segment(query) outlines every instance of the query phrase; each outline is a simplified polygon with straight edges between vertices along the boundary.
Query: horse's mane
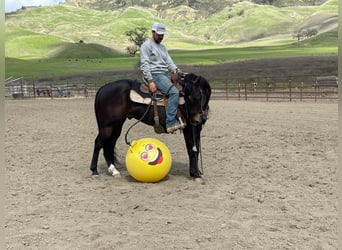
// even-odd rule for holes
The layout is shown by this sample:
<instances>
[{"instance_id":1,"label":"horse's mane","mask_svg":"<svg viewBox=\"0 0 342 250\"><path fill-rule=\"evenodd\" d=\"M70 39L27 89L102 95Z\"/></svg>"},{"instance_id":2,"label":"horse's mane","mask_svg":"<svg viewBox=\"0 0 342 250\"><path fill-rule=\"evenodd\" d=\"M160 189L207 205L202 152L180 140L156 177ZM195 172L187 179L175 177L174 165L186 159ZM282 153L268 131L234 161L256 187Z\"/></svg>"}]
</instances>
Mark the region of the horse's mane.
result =
<instances>
[{"instance_id":1,"label":"horse's mane","mask_svg":"<svg viewBox=\"0 0 342 250\"><path fill-rule=\"evenodd\" d=\"M211 87L209 83L206 78L205 78L201 76L200 75L199 83L202 88L206 90L204 91L207 91L208 97L209 98L211 94Z\"/></svg>"},{"instance_id":2,"label":"horse's mane","mask_svg":"<svg viewBox=\"0 0 342 250\"><path fill-rule=\"evenodd\" d=\"M185 82L191 83L197 85L202 88L205 92L207 96L208 100L210 98L211 94L211 87L207 79L200 75L192 74L194 73L190 73L185 76L184 81Z\"/></svg>"}]
</instances>

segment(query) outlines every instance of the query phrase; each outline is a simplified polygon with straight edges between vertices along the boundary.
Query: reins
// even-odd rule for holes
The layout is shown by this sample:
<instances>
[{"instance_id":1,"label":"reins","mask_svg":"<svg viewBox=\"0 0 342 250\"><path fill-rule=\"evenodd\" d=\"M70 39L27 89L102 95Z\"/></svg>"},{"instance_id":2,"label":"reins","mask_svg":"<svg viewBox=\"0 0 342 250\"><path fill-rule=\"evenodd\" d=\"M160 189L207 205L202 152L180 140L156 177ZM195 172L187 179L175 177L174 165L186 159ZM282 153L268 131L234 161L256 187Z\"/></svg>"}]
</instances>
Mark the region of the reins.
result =
<instances>
[{"instance_id":1,"label":"reins","mask_svg":"<svg viewBox=\"0 0 342 250\"><path fill-rule=\"evenodd\" d=\"M150 108L152 104L153 100L151 97L151 100L146 110L139 120L138 120L129 127L125 134L125 141L127 145L131 146L131 145L130 141L129 143L127 137L130 130L136 125L144 119L144 118L147 114L150 109Z\"/></svg>"},{"instance_id":2,"label":"reins","mask_svg":"<svg viewBox=\"0 0 342 250\"><path fill-rule=\"evenodd\" d=\"M127 138L128 136L129 131L140 122L142 121L149 111L152 105L153 101L156 102L157 100L157 99L156 95L152 93L151 96L151 100L147 107L147 108L144 113L140 118L139 120L138 120L130 126L127 130L125 134L125 141L127 145L131 146L131 144L128 140ZM171 86L166 94L169 92L172 86ZM162 95L164 96L159 99L163 99L165 96L166 95Z\"/></svg>"},{"instance_id":3,"label":"reins","mask_svg":"<svg viewBox=\"0 0 342 250\"><path fill-rule=\"evenodd\" d=\"M197 148L195 138L195 126L192 126L192 130L194 142L194 145L192 149L193 152L198 153L198 154L200 158L200 169L199 167L198 160L196 160L196 167L202 176L203 175L204 175L203 167L202 152L201 147L201 143L199 139L198 146L199 144L198 150Z\"/></svg>"}]
</instances>

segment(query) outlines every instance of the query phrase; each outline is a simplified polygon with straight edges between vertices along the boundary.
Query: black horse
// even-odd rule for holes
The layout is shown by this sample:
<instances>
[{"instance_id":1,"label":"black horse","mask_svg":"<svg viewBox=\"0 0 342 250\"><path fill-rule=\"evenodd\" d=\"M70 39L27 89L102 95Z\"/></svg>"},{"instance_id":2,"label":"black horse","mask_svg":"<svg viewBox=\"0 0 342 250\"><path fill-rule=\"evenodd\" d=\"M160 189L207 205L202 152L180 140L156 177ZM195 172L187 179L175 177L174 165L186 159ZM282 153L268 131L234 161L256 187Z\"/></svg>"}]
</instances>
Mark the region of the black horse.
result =
<instances>
[{"instance_id":1,"label":"black horse","mask_svg":"<svg viewBox=\"0 0 342 250\"><path fill-rule=\"evenodd\" d=\"M98 175L97 164L100 150L103 148L104 157L108 165L108 172L114 176L121 173L115 168L116 158L114 150L117 140L121 133L123 125L126 119L134 118L154 127L155 123L156 108L158 111L160 127L165 131L166 122L165 106L160 106L153 108L151 104L147 104L137 103L131 100L130 95L132 90L140 86L139 82L131 80L120 80L103 85L97 92L95 99L95 112L99 131L95 141L94 149L90 169L93 175ZM203 77L190 73L183 76L179 81L180 96L184 96L184 104L179 104L179 112L187 124L183 131L184 137L189 158L189 164L190 176L197 180L202 181L202 173L199 168L198 162L200 151L200 136L202 128L208 117L209 105L209 101L211 94L211 88L207 80Z\"/></svg>"}]
</instances>

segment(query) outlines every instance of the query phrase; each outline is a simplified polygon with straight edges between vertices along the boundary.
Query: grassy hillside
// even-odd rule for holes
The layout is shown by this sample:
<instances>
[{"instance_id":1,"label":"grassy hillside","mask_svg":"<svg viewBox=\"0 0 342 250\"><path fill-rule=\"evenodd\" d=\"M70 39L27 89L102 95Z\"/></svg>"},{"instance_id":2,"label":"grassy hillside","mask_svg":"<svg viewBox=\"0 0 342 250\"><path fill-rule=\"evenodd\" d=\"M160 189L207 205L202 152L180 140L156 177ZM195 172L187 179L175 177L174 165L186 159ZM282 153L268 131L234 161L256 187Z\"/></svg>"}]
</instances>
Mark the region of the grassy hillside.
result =
<instances>
[{"instance_id":1,"label":"grassy hillside","mask_svg":"<svg viewBox=\"0 0 342 250\"><path fill-rule=\"evenodd\" d=\"M124 32L135 27L150 23L149 19L154 17L148 11L140 9L129 9L122 13L118 12L114 13L107 13L100 11L79 8L66 5L58 5L60 6L33 8L13 14L7 15L5 20L6 30L6 56L18 58L22 58L21 53L15 51L15 47L22 46L18 41L24 40L28 38L27 33L30 32L37 33L47 37L52 35L60 38L61 43L56 45L57 47L62 45L66 42L71 43L76 43L82 40L86 43L96 43L110 48L114 50L117 49L123 51L123 44L129 45ZM32 51L31 58L37 58L48 57L49 51L54 49L48 41L45 44L43 41L38 45L42 50ZM18 32L19 28L23 33ZM16 32L12 31L16 28Z\"/></svg>"},{"instance_id":2,"label":"grassy hillside","mask_svg":"<svg viewBox=\"0 0 342 250\"><path fill-rule=\"evenodd\" d=\"M218 11L226 6L230 6L237 2L239 2L242 0L214 0L216 1L208 0L186 0L188 1L180 0L136 0L125 1L119 0L64 0L69 4L81 7L95 9L105 11L112 11L120 8L132 6L138 6L150 8L160 11L166 10L177 7L182 7L187 6L197 10L203 16L207 16ZM318 5L323 3L328 0L249 0L250 2L262 4L273 5L278 7L293 6L303 6Z\"/></svg>"},{"instance_id":3,"label":"grassy hillside","mask_svg":"<svg viewBox=\"0 0 342 250\"><path fill-rule=\"evenodd\" d=\"M266 5L256 5L249 2L242 2L225 8L208 18L201 20L197 20L199 13L190 8L178 7L159 12L153 9L134 7L108 12L77 7L66 4L50 7L29 8L15 13L7 14L5 22L6 30L5 50L6 56L6 77L15 77L42 78L58 76L67 76L92 72L110 71L114 69L133 70L139 58L126 56L124 49L130 44L125 35L125 31L137 27L145 26L149 28L154 21L162 21L167 25L168 31L164 42L178 65L210 65L242 60L284 56L327 54L337 54L337 0L330 0L321 6L280 8ZM320 33L316 37L298 42L292 38L292 33L298 29L316 28Z\"/></svg>"},{"instance_id":4,"label":"grassy hillside","mask_svg":"<svg viewBox=\"0 0 342 250\"><path fill-rule=\"evenodd\" d=\"M138 61L138 57L131 57L123 55L116 55L111 57L107 57L107 53L100 55L106 48L91 44L66 44L65 46L73 47L53 58L34 60L22 60L10 58L6 58L6 77L43 78L60 77L64 77L81 74L119 70L135 70ZM170 53L177 65L213 65L244 60L272 58L280 57L303 56L337 54L337 32L329 32L310 39L293 44L289 44L268 46L235 46L196 50L170 50ZM95 50L99 53L96 58L90 58L90 56Z\"/></svg>"},{"instance_id":5,"label":"grassy hillside","mask_svg":"<svg viewBox=\"0 0 342 250\"><path fill-rule=\"evenodd\" d=\"M97 44L88 44L81 42L77 42L79 43L63 43L61 44L53 50L49 52L48 56L51 58L89 58L87 59L94 58L105 58L117 56L119 53L116 51L107 47Z\"/></svg>"},{"instance_id":6,"label":"grassy hillside","mask_svg":"<svg viewBox=\"0 0 342 250\"><path fill-rule=\"evenodd\" d=\"M132 7L111 12L107 12L77 7L66 4L50 7L29 8L15 13L7 14L5 22L6 30L6 56L17 58L46 58L63 55L62 48L69 49L66 43L75 44L81 40L88 44L98 44L109 48L101 51L108 51L110 57L114 53L124 53L124 48L130 44L125 35L125 31L138 26L150 27L152 22L159 20L165 22L168 28L168 33L164 43L172 49L189 49L212 48L223 45L228 46L243 42L251 42L255 44L255 40L269 38L270 43L281 42L283 38L288 42L294 31L301 28L315 27L321 32L329 31L337 25L337 0L330 0L322 6L306 7L295 7L281 8L265 5L256 5L249 2L242 2L226 8L204 20L196 20L196 11L190 8L178 7L159 13L152 9L137 7ZM273 37L277 37L276 41L271 42ZM89 47L88 49L98 49ZM94 51L94 56L98 53Z\"/></svg>"}]
</instances>

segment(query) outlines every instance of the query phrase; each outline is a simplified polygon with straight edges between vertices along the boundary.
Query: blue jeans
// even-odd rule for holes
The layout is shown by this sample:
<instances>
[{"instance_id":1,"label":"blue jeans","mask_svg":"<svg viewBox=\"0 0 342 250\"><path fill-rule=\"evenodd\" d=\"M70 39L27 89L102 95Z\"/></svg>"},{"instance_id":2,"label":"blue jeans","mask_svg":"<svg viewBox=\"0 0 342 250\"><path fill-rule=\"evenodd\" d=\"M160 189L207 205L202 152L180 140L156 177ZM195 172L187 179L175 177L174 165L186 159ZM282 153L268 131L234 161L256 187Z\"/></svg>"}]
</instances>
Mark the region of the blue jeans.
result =
<instances>
[{"instance_id":1,"label":"blue jeans","mask_svg":"<svg viewBox=\"0 0 342 250\"><path fill-rule=\"evenodd\" d=\"M158 74L152 74L153 80L155 83L157 87L164 95L168 95L168 104L166 110L166 127L170 127L176 124L178 124L178 120L176 118L178 106L179 98L179 90L171 83L169 74L165 73L166 74L160 73Z\"/></svg>"}]
</instances>

